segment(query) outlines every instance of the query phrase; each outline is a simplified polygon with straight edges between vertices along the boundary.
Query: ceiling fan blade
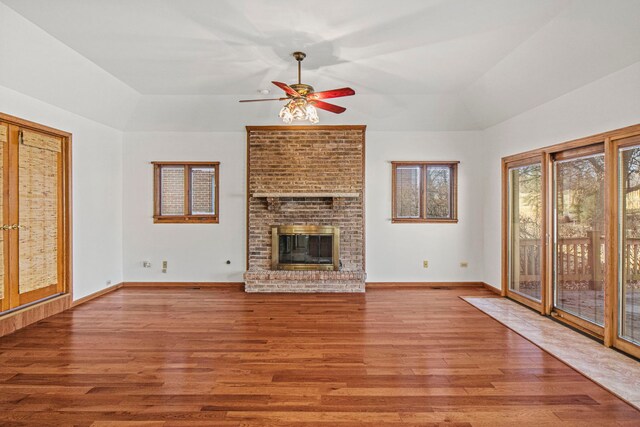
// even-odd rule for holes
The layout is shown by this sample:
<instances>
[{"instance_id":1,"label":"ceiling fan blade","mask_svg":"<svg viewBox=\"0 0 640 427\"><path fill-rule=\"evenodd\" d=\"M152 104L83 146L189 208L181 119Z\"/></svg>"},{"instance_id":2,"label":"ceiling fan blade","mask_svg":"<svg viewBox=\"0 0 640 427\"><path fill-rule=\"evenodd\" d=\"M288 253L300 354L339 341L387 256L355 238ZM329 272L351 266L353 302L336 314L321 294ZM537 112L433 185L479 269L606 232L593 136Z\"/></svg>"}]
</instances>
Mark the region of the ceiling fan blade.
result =
<instances>
[{"instance_id":1,"label":"ceiling fan blade","mask_svg":"<svg viewBox=\"0 0 640 427\"><path fill-rule=\"evenodd\" d=\"M293 97L301 97L301 95L285 83L274 81L272 81L273 84L277 86L283 90L289 95Z\"/></svg>"},{"instance_id":2,"label":"ceiling fan blade","mask_svg":"<svg viewBox=\"0 0 640 427\"><path fill-rule=\"evenodd\" d=\"M325 99L341 97L350 96L355 95L355 91L348 87L343 88L331 90L320 92L315 92L307 95L307 100Z\"/></svg>"},{"instance_id":3,"label":"ceiling fan blade","mask_svg":"<svg viewBox=\"0 0 640 427\"><path fill-rule=\"evenodd\" d=\"M273 98L269 99L259 99L243 100L239 100L239 102L253 102L272 101L280 101L290 99L288 98Z\"/></svg>"},{"instance_id":4,"label":"ceiling fan blade","mask_svg":"<svg viewBox=\"0 0 640 427\"><path fill-rule=\"evenodd\" d=\"M340 106L325 102L316 100L309 102L314 106L318 108L338 114L342 113L347 110L346 109L346 108Z\"/></svg>"}]
</instances>

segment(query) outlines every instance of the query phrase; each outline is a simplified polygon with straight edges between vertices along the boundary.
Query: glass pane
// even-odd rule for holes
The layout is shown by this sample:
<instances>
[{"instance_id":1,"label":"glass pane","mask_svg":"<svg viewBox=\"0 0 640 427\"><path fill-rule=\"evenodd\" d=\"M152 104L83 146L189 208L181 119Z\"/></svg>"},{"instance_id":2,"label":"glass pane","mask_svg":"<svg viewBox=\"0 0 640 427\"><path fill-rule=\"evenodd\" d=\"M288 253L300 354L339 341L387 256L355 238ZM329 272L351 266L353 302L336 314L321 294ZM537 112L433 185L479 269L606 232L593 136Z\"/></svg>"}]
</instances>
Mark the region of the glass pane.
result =
<instances>
[{"instance_id":1,"label":"glass pane","mask_svg":"<svg viewBox=\"0 0 640 427\"><path fill-rule=\"evenodd\" d=\"M427 182L426 202L427 218L440 219L451 218L451 168L448 166L427 166L426 178Z\"/></svg>"},{"instance_id":2,"label":"glass pane","mask_svg":"<svg viewBox=\"0 0 640 427\"><path fill-rule=\"evenodd\" d=\"M555 306L578 317L599 325L604 325L604 262L605 252L604 229L604 154L558 162L555 165L555 231L554 276Z\"/></svg>"},{"instance_id":3,"label":"glass pane","mask_svg":"<svg viewBox=\"0 0 640 427\"><path fill-rule=\"evenodd\" d=\"M509 224L509 289L537 301L541 301L541 275L542 212L542 189L541 164L534 164L509 170Z\"/></svg>"},{"instance_id":4,"label":"glass pane","mask_svg":"<svg viewBox=\"0 0 640 427\"><path fill-rule=\"evenodd\" d=\"M161 215L185 215L184 208L185 203L184 184L184 166L162 166L160 174L160 185L161 189L160 200L161 205L160 210Z\"/></svg>"},{"instance_id":5,"label":"glass pane","mask_svg":"<svg viewBox=\"0 0 640 427\"><path fill-rule=\"evenodd\" d=\"M211 215L215 214L215 167L191 167L191 213L194 215Z\"/></svg>"},{"instance_id":6,"label":"glass pane","mask_svg":"<svg viewBox=\"0 0 640 427\"><path fill-rule=\"evenodd\" d=\"M333 236L329 235L279 235L279 264L333 264Z\"/></svg>"},{"instance_id":7,"label":"glass pane","mask_svg":"<svg viewBox=\"0 0 640 427\"><path fill-rule=\"evenodd\" d=\"M400 166L396 168L395 192L396 198L396 218L420 218L420 212L421 178L421 166Z\"/></svg>"},{"instance_id":8,"label":"glass pane","mask_svg":"<svg viewBox=\"0 0 640 427\"><path fill-rule=\"evenodd\" d=\"M619 160L620 180L618 189L619 193L620 209L620 268L618 335L623 338L640 345L640 147L634 147L620 152Z\"/></svg>"}]
</instances>

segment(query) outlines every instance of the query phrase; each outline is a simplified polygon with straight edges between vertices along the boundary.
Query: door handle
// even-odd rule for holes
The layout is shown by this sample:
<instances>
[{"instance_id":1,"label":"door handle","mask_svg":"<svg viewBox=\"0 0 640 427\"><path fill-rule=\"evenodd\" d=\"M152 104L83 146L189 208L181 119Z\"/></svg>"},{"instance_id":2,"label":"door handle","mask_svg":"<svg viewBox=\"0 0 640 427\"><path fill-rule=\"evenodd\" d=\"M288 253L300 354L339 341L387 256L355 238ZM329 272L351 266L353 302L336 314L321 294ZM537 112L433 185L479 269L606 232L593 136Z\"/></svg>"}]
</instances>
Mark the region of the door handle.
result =
<instances>
[{"instance_id":1,"label":"door handle","mask_svg":"<svg viewBox=\"0 0 640 427\"><path fill-rule=\"evenodd\" d=\"M21 225L16 224L10 225L5 225L7 224L0 226L0 231L13 230L18 230L25 229L28 227Z\"/></svg>"}]
</instances>

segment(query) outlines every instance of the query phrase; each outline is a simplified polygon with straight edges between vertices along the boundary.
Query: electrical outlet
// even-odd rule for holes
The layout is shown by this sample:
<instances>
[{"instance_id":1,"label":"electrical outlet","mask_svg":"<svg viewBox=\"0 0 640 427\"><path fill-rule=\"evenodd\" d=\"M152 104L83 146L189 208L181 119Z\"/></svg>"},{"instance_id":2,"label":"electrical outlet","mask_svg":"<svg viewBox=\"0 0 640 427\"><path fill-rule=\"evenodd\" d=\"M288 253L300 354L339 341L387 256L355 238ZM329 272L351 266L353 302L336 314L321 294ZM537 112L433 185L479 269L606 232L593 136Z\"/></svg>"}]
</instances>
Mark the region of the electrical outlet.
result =
<instances>
[{"instance_id":1,"label":"electrical outlet","mask_svg":"<svg viewBox=\"0 0 640 427\"><path fill-rule=\"evenodd\" d=\"M162 273L166 273L167 271L168 262L167 261L163 261L162 264Z\"/></svg>"},{"instance_id":2,"label":"electrical outlet","mask_svg":"<svg viewBox=\"0 0 640 427\"><path fill-rule=\"evenodd\" d=\"M149 261L143 261L142 266L143 264L143 268L151 268L151 262Z\"/></svg>"},{"instance_id":3,"label":"electrical outlet","mask_svg":"<svg viewBox=\"0 0 640 427\"><path fill-rule=\"evenodd\" d=\"M467 268L468 266L468 262L464 261L460 262L460 267L463 268Z\"/></svg>"},{"instance_id":4,"label":"electrical outlet","mask_svg":"<svg viewBox=\"0 0 640 427\"><path fill-rule=\"evenodd\" d=\"M428 268L429 264L428 260L423 260L423 268Z\"/></svg>"},{"instance_id":5,"label":"electrical outlet","mask_svg":"<svg viewBox=\"0 0 640 427\"><path fill-rule=\"evenodd\" d=\"M112 281L111 280L107 280L106 283L107 287L108 286L112 284Z\"/></svg>"}]
</instances>

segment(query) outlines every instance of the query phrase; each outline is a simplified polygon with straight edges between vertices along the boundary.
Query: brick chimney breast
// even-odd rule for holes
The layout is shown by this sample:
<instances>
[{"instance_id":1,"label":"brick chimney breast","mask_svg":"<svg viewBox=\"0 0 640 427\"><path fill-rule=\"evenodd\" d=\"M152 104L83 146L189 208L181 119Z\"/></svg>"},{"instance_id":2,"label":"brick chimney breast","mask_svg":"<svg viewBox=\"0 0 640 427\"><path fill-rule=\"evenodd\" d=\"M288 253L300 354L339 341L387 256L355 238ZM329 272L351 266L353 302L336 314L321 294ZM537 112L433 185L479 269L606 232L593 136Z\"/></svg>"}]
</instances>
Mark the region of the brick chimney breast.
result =
<instances>
[{"instance_id":1,"label":"brick chimney breast","mask_svg":"<svg viewBox=\"0 0 640 427\"><path fill-rule=\"evenodd\" d=\"M364 258L364 190L365 126L248 126L247 130L248 160L247 176L248 188L248 225L247 270L245 274L245 292L364 292L366 276ZM273 270L271 265L272 227L282 225L332 225L340 228L340 269L336 271L295 271Z\"/></svg>"}]
</instances>

